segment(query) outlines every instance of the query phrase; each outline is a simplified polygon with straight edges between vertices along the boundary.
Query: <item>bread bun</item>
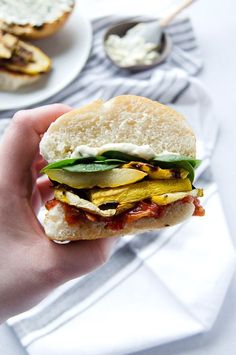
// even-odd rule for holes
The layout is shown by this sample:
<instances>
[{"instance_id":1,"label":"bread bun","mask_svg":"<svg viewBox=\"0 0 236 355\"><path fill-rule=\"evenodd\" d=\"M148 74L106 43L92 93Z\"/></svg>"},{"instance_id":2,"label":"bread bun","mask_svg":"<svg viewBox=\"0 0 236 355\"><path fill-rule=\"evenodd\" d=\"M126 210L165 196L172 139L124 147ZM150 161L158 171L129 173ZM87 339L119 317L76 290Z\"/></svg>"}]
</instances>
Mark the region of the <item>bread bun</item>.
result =
<instances>
[{"instance_id":1,"label":"bread bun","mask_svg":"<svg viewBox=\"0 0 236 355\"><path fill-rule=\"evenodd\" d=\"M143 97L127 95L114 98L106 102L99 100L64 115L57 119L49 128L42 138L40 145L41 154L49 162L70 158L76 147L80 145L87 145L91 147L98 147L110 143L132 143L140 146L147 144L158 154L165 151L176 153L194 158L196 151L196 144L194 134L182 115L171 108ZM77 224L70 225L66 222L64 210L60 203L47 210L44 223L45 231L50 239L62 241L68 240L95 239L136 233L141 231L161 228L174 225L181 222L193 214L195 207L193 202L177 202L167 205L164 216L157 218L143 218L125 225L124 229L115 231L105 228L105 222L81 221Z\"/></svg>"},{"instance_id":2,"label":"bread bun","mask_svg":"<svg viewBox=\"0 0 236 355\"><path fill-rule=\"evenodd\" d=\"M49 57L41 50L37 47L18 39L18 37L0 30L0 90L9 91L15 91L23 86L29 85L39 80L43 73L48 73L51 69L52 63Z\"/></svg>"},{"instance_id":3,"label":"bread bun","mask_svg":"<svg viewBox=\"0 0 236 355\"><path fill-rule=\"evenodd\" d=\"M52 35L58 31L65 23L73 10L74 6L75 0L64 0L60 1L54 0L44 0L44 2L37 0L32 1L29 5L28 1L24 0L13 2L0 0L0 29L26 39L41 39Z\"/></svg>"},{"instance_id":4,"label":"bread bun","mask_svg":"<svg viewBox=\"0 0 236 355\"><path fill-rule=\"evenodd\" d=\"M158 154L167 151L184 155L191 157L195 157L196 151L196 142L194 134L183 116L171 108L146 98L130 95L126 95L113 98L105 103L101 100L95 101L79 109L70 112L62 116L51 125L41 141L40 146L41 153L48 162L69 158L71 154L78 145L87 145L93 147L98 147L105 144L129 142L138 145L143 145L148 144Z\"/></svg>"},{"instance_id":5,"label":"bread bun","mask_svg":"<svg viewBox=\"0 0 236 355\"><path fill-rule=\"evenodd\" d=\"M164 216L157 219L151 218L146 218L140 219L132 223L128 224L121 230L116 230L116 231L104 228L104 223L89 222L88 221L73 225L69 225L65 220L64 208L59 204L46 212L44 223L45 234L52 240L63 241L90 240L111 237L113 236L118 237L130 234L172 226L181 222L192 216L195 208L192 203L176 203L168 207Z\"/></svg>"},{"instance_id":6,"label":"bread bun","mask_svg":"<svg viewBox=\"0 0 236 355\"><path fill-rule=\"evenodd\" d=\"M31 75L5 70L7 69L0 68L0 90L3 91L10 91L12 92L17 90L22 87L30 85L38 81L42 76L42 74L36 75Z\"/></svg>"}]
</instances>

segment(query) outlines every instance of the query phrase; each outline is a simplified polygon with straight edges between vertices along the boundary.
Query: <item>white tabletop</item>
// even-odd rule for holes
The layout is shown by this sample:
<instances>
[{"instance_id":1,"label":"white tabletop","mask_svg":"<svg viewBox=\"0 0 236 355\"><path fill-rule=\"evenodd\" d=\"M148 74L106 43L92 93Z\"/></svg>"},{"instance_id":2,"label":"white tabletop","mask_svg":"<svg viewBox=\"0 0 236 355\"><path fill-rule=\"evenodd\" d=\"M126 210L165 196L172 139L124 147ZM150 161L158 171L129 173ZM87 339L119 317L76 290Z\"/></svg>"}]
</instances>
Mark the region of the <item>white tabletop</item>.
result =
<instances>
[{"instance_id":1,"label":"white tabletop","mask_svg":"<svg viewBox=\"0 0 236 355\"><path fill-rule=\"evenodd\" d=\"M223 205L234 245L236 245L236 206L234 201L235 195L233 183L236 179L236 169L229 164L235 160L236 144L236 135L234 131L236 127L236 120L234 106L236 98L236 50L235 46L236 24L235 18L236 0L199 0L188 12L192 19L199 42L203 52L205 67L200 76L213 99L215 114L221 121L221 126L219 138L212 162L213 172L218 183ZM235 275L219 316L212 330L207 333L137 353L141 355L215 355L234 354L236 350L236 277ZM116 2L104 0L87 0L82 6L84 12L90 16L104 14L104 7L100 4L106 3L116 7L119 12L132 13L132 9L127 9L128 2L123 0ZM7 355L25 354L12 332L4 324L0 329L0 353ZM146 0L135 5L135 13L149 13L153 14L160 0ZM108 5L105 9L108 14L111 10ZM149 2L151 7L146 7ZM165 4L171 1L165 0ZM130 5L134 3L131 0Z\"/></svg>"},{"instance_id":2,"label":"white tabletop","mask_svg":"<svg viewBox=\"0 0 236 355\"><path fill-rule=\"evenodd\" d=\"M236 50L235 46L236 24L235 18L236 8L236 1L232 0L201 0L196 3L189 12L201 47L203 52L205 67L200 76L213 100L215 115L221 121L221 125L219 137L212 162L212 166L215 178L218 184L223 206L232 238L236 247L236 207L234 199L236 195L233 184L236 178L236 171L235 166L228 166L226 169L226 164L235 161L236 143L236 116L234 110L234 106L236 98ZM205 334L196 336L169 344L156 348L136 353L136 355L214 355L236 354L236 348L236 275L235 275L218 318L212 330Z\"/></svg>"}]
</instances>

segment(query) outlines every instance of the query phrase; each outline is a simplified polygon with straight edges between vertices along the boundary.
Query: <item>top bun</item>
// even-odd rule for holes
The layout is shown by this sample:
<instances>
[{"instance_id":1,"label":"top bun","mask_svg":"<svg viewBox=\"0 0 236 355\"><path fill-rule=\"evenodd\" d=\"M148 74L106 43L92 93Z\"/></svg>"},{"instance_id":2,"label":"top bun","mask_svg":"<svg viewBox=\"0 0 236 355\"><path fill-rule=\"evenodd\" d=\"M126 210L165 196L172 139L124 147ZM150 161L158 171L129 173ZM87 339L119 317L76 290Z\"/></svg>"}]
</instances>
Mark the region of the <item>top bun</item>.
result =
<instances>
[{"instance_id":1,"label":"top bun","mask_svg":"<svg viewBox=\"0 0 236 355\"><path fill-rule=\"evenodd\" d=\"M132 143L138 145L149 145L158 155L166 151L183 155L194 158L196 154L196 142L194 134L183 116L171 108L146 98L137 96L126 95L116 97L106 102L99 100L93 102L79 109L74 110L62 116L52 123L42 139L40 145L40 150L42 155L48 162L52 162L64 159L69 158L77 146L82 145L87 145L91 147L98 147L110 143Z\"/></svg>"},{"instance_id":2,"label":"top bun","mask_svg":"<svg viewBox=\"0 0 236 355\"><path fill-rule=\"evenodd\" d=\"M47 37L58 31L64 24L74 8L75 0L34 0L29 2L28 0L13 1L5 0L7 1L0 0L0 29L26 39L39 39Z\"/></svg>"}]
</instances>

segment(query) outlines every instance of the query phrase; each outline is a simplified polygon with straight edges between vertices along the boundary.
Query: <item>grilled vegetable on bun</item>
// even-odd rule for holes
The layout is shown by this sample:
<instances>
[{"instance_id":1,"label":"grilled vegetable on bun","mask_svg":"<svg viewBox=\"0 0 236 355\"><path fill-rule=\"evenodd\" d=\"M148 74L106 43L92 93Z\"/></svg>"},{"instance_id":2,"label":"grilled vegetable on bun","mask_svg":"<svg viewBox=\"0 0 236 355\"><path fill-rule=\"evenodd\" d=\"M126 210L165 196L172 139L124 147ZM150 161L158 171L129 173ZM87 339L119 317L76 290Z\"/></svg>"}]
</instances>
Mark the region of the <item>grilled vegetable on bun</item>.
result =
<instances>
[{"instance_id":1,"label":"grilled vegetable on bun","mask_svg":"<svg viewBox=\"0 0 236 355\"><path fill-rule=\"evenodd\" d=\"M60 241L105 238L111 236L118 236L171 226L181 222L193 215L204 216L204 210L201 206L198 198L203 195L202 189L193 187L194 169L199 165L200 161L195 159L196 149L196 142L194 134L182 115L178 113L171 108L143 97L126 95L113 98L106 102L99 100L81 108L70 112L57 119L49 128L42 138L40 145L41 155L50 163L42 170L51 180L54 191L54 198L46 203L46 214L44 222L45 231L49 238Z\"/></svg>"},{"instance_id":2,"label":"grilled vegetable on bun","mask_svg":"<svg viewBox=\"0 0 236 355\"><path fill-rule=\"evenodd\" d=\"M0 90L9 91L14 91L25 85L29 85L39 80L43 74L48 72L51 68L51 59L37 47L18 39L17 37L9 33L0 30Z\"/></svg>"}]
</instances>

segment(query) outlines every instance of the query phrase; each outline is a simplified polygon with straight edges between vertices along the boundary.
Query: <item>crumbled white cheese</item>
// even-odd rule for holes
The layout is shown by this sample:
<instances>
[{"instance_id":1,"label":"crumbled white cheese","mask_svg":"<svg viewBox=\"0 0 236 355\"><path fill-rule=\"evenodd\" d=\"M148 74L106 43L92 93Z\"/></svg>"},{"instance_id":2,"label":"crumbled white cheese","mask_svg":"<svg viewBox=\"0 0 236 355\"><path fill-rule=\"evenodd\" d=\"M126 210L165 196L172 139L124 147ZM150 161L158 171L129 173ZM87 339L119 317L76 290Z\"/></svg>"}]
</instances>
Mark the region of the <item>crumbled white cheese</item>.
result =
<instances>
[{"instance_id":1,"label":"crumbled white cheese","mask_svg":"<svg viewBox=\"0 0 236 355\"><path fill-rule=\"evenodd\" d=\"M29 24L33 26L40 26L46 23L51 23L61 16L66 12L71 10L76 0L0 0L0 19L9 24L14 24L25 25Z\"/></svg>"},{"instance_id":2,"label":"crumbled white cheese","mask_svg":"<svg viewBox=\"0 0 236 355\"><path fill-rule=\"evenodd\" d=\"M90 147L85 145L77 146L74 151L71 155L71 158L84 157L94 157L102 154L106 152L107 151L116 151L128 154L134 156L149 160L155 157L155 153L153 149L148 145L144 145L140 146L130 143L110 143L108 144L103 145L100 147Z\"/></svg>"},{"instance_id":3,"label":"crumbled white cheese","mask_svg":"<svg viewBox=\"0 0 236 355\"><path fill-rule=\"evenodd\" d=\"M114 62L115 61L119 66L123 67L136 66L134 65L144 64L148 65L151 64L158 58L159 54L156 49L157 45L154 43L146 42L144 38L140 36L131 37L127 36L121 37L111 34L107 39L105 43L106 49L108 54Z\"/></svg>"},{"instance_id":4,"label":"crumbled white cheese","mask_svg":"<svg viewBox=\"0 0 236 355\"><path fill-rule=\"evenodd\" d=\"M90 147L85 145L81 145L77 147L76 147L74 151L71 155L71 158L83 157L84 158L91 157L95 157L100 154L98 154L98 148Z\"/></svg>"}]
</instances>

